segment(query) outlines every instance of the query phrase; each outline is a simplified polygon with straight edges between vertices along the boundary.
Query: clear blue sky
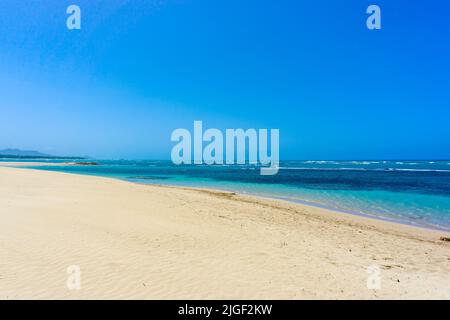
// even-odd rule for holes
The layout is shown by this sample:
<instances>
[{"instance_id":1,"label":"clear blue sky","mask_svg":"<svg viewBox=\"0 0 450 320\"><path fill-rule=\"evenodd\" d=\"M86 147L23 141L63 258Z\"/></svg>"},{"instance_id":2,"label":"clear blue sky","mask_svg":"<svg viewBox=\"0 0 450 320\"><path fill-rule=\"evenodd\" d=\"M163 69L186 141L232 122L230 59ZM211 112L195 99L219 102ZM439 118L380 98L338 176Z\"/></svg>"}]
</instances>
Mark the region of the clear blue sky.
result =
<instances>
[{"instance_id":1,"label":"clear blue sky","mask_svg":"<svg viewBox=\"0 0 450 320\"><path fill-rule=\"evenodd\" d=\"M450 3L446 1L387 1L211 0L124 1L62 0L34 1L1 0L0 8L0 148L33 149L58 155L89 155L99 158L134 158L169 159L172 146L170 135L175 128L191 128L194 120L203 120L205 127L228 128L280 128L281 159L397 159L450 158ZM382 8L382 30L372 32L366 28L366 7L376 3ZM69 31L66 27L66 7L71 4L80 5L82 12L82 30Z\"/></svg>"}]
</instances>

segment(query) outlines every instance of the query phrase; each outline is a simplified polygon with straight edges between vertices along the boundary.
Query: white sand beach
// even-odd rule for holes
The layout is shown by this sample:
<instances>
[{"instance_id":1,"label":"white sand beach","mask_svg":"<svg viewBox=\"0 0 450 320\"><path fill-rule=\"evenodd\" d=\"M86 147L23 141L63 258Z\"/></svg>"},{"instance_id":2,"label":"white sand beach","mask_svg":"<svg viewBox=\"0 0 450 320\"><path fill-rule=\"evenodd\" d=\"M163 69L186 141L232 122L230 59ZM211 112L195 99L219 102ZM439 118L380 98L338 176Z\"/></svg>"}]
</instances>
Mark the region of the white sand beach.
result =
<instances>
[{"instance_id":1,"label":"white sand beach","mask_svg":"<svg viewBox=\"0 0 450 320\"><path fill-rule=\"evenodd\" d=\"M0 299L370 299L450 299L450 243L440 237L450 237L448 233L375 220L282 201L265 199L224 192L173 187L140 185L112 179L0 166ZM81 269L81 286L79 290L69 290L67 286L67 267L76 265ZM380 269L380 289L368 288L368 267Z\"/></svg>"}]
</instances>

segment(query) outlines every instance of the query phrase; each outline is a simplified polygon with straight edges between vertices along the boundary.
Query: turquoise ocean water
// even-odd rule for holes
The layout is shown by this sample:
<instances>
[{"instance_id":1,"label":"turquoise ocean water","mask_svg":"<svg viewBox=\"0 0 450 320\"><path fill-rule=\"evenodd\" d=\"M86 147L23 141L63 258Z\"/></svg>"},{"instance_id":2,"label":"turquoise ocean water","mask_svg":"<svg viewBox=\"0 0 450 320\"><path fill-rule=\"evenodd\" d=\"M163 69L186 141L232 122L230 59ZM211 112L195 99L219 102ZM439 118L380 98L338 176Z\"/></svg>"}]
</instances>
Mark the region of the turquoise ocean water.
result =
<instances>
[{"instance_id":1,"label":"turquoise ocean water","mask_svg":"<svg viewBox=\"0 0 450 320\"><path fill-rule=\"evenodd\" d=\"M261 176L258 167L247 165L216 165L212 166L200 165L189 165L175 166L169 161L159 161L98 160L100 166L34 166L30 161L30 167L38 169L110 177L146 184L161 184L213 188L243 193L284 199L356 214L365 215L424 227L441 229L450 231L450 161L282 161L279 173L273 176Z\"/></svg>"}]
</instances>

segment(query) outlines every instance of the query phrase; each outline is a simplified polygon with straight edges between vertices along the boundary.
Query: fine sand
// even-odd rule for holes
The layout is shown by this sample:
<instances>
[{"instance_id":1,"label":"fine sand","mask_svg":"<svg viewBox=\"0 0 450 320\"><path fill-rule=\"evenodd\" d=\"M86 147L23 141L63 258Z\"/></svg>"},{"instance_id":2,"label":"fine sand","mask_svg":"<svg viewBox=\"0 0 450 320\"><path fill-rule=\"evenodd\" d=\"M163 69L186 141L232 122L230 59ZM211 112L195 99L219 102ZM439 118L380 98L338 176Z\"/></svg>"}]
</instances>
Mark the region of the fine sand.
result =
<instances>
[{"instance_id":1,"label":"fine sand","mask_svg":"<svg viewBox=\"0 0 450 320\"><path fill-rule=\"evenodd\" d=\"M450 237L448 233L417 228L285 202L216 191L157 186L146 186L112 179L17 168L0 167L0 299L94 299L98 298L115 299L320 299L428 298L450 299L450 243L439 238ZM68 290L68 266L79 266L81 271L81 289ZM380 287L376 291L376 272L379 268Z\"/></svg>"}]
</instances>

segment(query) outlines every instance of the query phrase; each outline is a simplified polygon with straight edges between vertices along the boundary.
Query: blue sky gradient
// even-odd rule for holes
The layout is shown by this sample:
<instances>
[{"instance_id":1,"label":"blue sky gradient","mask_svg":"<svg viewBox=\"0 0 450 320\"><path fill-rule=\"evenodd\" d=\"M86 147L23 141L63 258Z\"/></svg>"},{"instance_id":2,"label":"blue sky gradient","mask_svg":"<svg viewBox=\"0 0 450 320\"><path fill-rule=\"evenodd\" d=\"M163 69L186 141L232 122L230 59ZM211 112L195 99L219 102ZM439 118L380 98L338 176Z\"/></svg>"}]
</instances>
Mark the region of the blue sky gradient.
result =
<instances>
[{"instance_id":1,"label":"blue sky gradient","mask_svg":"<svg viewBox=\"0 0 450 320\"><path fill-rule=\"evenodd\" d=\"M0 148L33 149L57 155L88 155L99 158L130 158L169 159L172 146L170 135L175 128L192 128L193 120L202 120L206 128L280 128L280 155L282 159L450 159L450 29L449 22L450 3L446 1L357 1L231 0L103 1L71 0L31 1L1 0L0 8ZM373 31L366 29L366 7L377 3L382 9L382 30ZM82 12L82 29L70 31L66 27L66 7L71 4L80 5Z\"/></svg>"}]
</instances>

